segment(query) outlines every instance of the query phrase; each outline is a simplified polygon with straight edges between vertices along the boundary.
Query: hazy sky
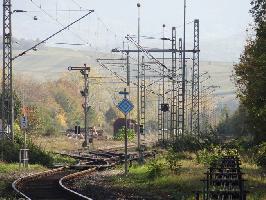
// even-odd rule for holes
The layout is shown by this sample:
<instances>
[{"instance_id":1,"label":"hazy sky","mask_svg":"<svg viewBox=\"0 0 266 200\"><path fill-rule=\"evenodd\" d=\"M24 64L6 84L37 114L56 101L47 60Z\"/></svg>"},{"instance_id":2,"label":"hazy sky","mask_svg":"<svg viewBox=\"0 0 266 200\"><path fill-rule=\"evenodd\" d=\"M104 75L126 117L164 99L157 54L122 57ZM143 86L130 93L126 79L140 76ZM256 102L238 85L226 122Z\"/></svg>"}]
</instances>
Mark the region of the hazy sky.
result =
<instances>
[{"instance_id":1,"label":"hazy sky","mask_svg":"<svg viewBox=\"0 0 266 200\"><path fill-rule=\"evenodd\" d=\"M76 12L62 11L60 10L79 9L94 9L95 13L78 23L73 27L49 41L50 46L60 42L89 44L80 47L102 51L121 46L123 38L127 34L136 34L137 30L137 0L33 0L13 0L13 9L22 9L30 12L24 13L15 13L13 16L13 37L20 38L34 39L38 38L43 39L63 27L59 23L66 25L86 12ZM187 0L187 23L196 18L200 20L201 59L207 60L237 61L243 47L247 35L245 31L252 19L249 13L250 5L250 0ZM166 24L166 35L170 37L171 27L176 25L178 33L178 37L182 36L183 4L183 0L141 0L141 35L152 36L160 39L162 32L162 24ZM152 47L161 47L161 42L159 39L150 41L142 40L142 45ZM191 38L193 33L193 23L187 25L187 29L188 47L191 47L192 42ZM32 20L35 15L39 20ZM41 9L37 7L41 5Z\"/></svg>"}]
</instances>

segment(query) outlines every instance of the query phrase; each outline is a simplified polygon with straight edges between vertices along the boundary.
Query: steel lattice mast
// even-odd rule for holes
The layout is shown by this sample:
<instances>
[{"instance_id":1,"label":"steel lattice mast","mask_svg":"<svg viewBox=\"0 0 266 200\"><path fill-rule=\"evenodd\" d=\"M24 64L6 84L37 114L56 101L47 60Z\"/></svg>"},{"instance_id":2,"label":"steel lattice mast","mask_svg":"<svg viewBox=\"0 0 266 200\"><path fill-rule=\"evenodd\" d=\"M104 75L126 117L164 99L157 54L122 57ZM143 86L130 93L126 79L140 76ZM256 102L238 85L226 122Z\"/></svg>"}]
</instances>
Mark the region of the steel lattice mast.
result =
<instances>
[{"instance_id":1,"label":"steel lattice mast","mask_svg":"<svg viewBox=\"0 0 266 200\"><path fill-rule=\"evenodd\" d=\"M161 142L163 141L163 136L162 132L163 126L162 127L163 123L163 117L162 119L163 115L163 112L161 108L161 105L163 101L162 100L162 96L160 95L158 95L158 120L157 118L158 122L158 141ZM159 94L160 92L160 87L159 89Z\"/></svg>"},{"instance_id":2,"label":"steel lattice mast","mask_svg":"<svg viewBox=\"0 0 266 200\"><path fill-rule=\"evenodd\" d=\"M182 136L184 134L185 122L185 109L186 91L186 55L186 0L184 0L184 16L183 33L183 58L182 65L183 63L182 74L182 86L179 90L180 94L179 92L178 96L179 94L182 98L182 105L180 106L179 117L179 121L181 121L181 126L178 127L181 131Z\"/></svg>"},{"instance_id":3,"label":"steel lattice mast","mask_svg":"<svg viewBox=\"0 0 266 200\"><path fill-rule=\"evenodd\" d=\"M144 137L145 135L145 116L146 118L145 114L146 100L146 84L145 73L145 69L144 56L142 56L141 69L141 78L140 93L141 95L140 99L141 97L140 106L140 118L141 122L140 123L142 127L142 129L141 133Z\"/></svg>"},{"instance_id":4,"label":"steel lattice mast","mask_svg":"<svg viewBox=\"0 0 266 200\"><path fill-rule=\"evenodd\" d=\"M14 138L13 126L14 118L14 105L13 98L12 77L12 37L11 16L12 13L11 8L11 0L3 0L3 66L2 93L2 130L13 142Z\"/></svg>"},{"instance_id":5,"label":"steel lattice mast","mask_svg":"<svg viewBox=\"0 0 266 200\"><path fill-rule=\"evenodd\" d=\"M165 112L162 112L162 126L161 124L162 130L162 135L163 143L168 139L165 134ZM162 89L162 104L165 104L165 69L163 66L163 77L162 82L163 80ZM162 37L163 36L162 41L163 51L165 48L165 29L166 25L164 23L163 25L163 33ZM163 52L162 55L162 63L164 66L165 62L165 52Z\"/></svg>"},{"instance_id":6,"label":"steel lattice mast","mask_svg":"<svg viewBox=\"0 0 266 200\"><path fill-rule=\"evenodd\" d=\"M199 82L199 20L197 19L195 20L194 21L194 50L193 57L192 76L192 99L191 106L192 104L191 111L191 125L190 129L192 134L197 134L197 136L200 132L199 113L199 102L200 96L199 98L200 93Z\"/></svg>"},{"instance_id":7,"label":"steel lattice mast","mask_svg":"<svg viewBox=\"0 0 266 200\"><path fill-rule=\"evenodd\" d=\"M158 98L158 141L162 141L163 143L168 139L166 135L165 134L165 124L167 124L166 121L166 116L167 116L165 112L164 111L163 112L161 107L165 104L165 69L163 66L162 77L163 75L162 82L162 96L159 95ZM163 49L164 51L165 47L165 24L163 24L163 36L162 34ZM164 66L165 62L165 52L163 51L162 54L162 63ZM159 89L160 91L160 88Z\"/></svg>"},{"instance_id":8,"label":"steel lattice mast","mask_svg":"<svg viewBox=\"0 0 266 200\"><path fill-rule=\"evenodd\" d=\"M180 51L183 49L183 43L182 38L179 38L179 48L180 52L179 55L179 67L177 81L178 96L177 101L178 105L177 114L177 135L179 135L182 133L183 127L183 122L184 118L183 111L184 107L183 106L183 71L183 52Z\"/></svg>"},{"instance_id":9,"label":"steel lattice mast","mask_svg":"<svg viewBox=\"0 0 266 200\"><path fill-rule=\"evenodd\" d=\"M171 106L171 123L170 121L171 136L175 139L177 127L176 128L177 114L177 79L177 75L176 77L177 71L176 66L177 66L176 62L177 58L176 55L176 51L173 51L172 54L172 89ZM176 50L176 28L174 27L172 27L172 49L175 50Z\"/></svg>"}]
</instances>

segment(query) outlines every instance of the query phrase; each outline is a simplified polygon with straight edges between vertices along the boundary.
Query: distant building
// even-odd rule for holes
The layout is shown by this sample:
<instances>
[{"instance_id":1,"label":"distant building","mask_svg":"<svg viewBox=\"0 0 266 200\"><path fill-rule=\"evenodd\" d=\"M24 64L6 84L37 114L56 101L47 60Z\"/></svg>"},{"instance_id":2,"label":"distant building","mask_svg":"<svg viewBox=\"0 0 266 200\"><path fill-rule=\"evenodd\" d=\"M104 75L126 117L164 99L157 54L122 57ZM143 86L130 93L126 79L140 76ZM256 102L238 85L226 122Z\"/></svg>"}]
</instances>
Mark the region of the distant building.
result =
<instances>
[{"instance_id":1,"label":"distant building","mask_svg":"<svg viewBox=\"0 0 266 200\"><path fill-rule=\"evenodd\" d=\"M126 125L125 120L124 118L118 118L114 123L113 127L114 129L113 135L114 135L115 137L116 133L118 133L119 129L120 129ZM136 133L137 129L137 124L135 120L129 119L127 121L127 127L134 130Z\"/></svg>"}]
</instances>

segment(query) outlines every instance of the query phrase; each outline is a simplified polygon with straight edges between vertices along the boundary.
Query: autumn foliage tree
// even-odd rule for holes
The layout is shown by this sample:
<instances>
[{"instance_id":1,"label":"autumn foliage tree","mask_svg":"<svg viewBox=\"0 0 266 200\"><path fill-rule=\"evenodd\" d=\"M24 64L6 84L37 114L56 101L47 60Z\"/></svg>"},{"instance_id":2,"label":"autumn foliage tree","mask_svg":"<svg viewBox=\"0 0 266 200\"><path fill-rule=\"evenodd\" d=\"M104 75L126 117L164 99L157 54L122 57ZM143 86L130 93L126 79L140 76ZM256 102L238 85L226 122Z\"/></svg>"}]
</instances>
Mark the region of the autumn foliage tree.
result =
<instances>
[{"instance_id":1,"label":"autumn foliage tree","mask_svg":"<svg viewBox=\"0 0 266 200\"><path fill-rule=\"evenodd\" d=\"M254 19L255 24L254 27L255 37L249 38L245 47L243 54L241 55L239 64L235 65L234 69L235 71L235 83L238 89L238 96L242 104L246 107L248 112L249 130L254 136L254 140L258 143L266 140L266 0L252 0L251 4L252 6L251 13Z\"/></svg>"}]
</instances>

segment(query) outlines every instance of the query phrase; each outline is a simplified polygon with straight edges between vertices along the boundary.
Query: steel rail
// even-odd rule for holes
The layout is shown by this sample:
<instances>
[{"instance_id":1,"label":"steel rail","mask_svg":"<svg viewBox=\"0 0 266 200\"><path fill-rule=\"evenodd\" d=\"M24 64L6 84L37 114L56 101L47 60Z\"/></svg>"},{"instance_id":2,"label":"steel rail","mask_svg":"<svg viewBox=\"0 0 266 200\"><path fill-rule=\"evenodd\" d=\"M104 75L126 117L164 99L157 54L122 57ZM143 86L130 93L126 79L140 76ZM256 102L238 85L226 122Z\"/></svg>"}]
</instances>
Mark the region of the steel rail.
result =
<instances>
[{"instance_id":1,"label":"steel rail","mask_svg":"<svg viewBox=\"0 0 266 200\"><path fill-rule=\"evenodd\" d=\"M26 199L30 200L34 197L30 197L29 194L26 194L25 190L32 195L36 195L34 189L28 189L26 183L29 182L33 186L37 183L38 186L41 186L39 190L47 190L47 183L50 191L51 186L52 188L56 185L60 185L59 189L55 191L52 195L56 197L61 197L62 190L67 192L68 197L76 199L83 199L92 200L92 199L82 194L67 187L64 181L73 179L80 177L85 174L89 174L99 170L110 168L124 161L123 155L121 158L121 154L116 152L102 151L97 152L93 152L92 157L85 155L80 155L79 158L83 158L86 160L91 160L92 162L88 164L82 166L86 168L86 170L82 170L78 169L79 166L72 166L77 170L81 171L76 172L66 171L71 169L71 166L62 167L55 169L37 173L28 176L22 177L16 180L12 183L12 187L17 194L19 196ZM131 161L135 160L138 158L132 153ZM148 152L143 156L152 156L154 153ZM93 158L94 155L101 157L99 158ZM43 183L43 181L46 183L39 185L39 183ZM68 155L72 157L75 155Z\"/></svg>"},{"instance_id":2,"label":"steel rail","mask_svg":"<svg viewBox=\"0 0 266 200\"><path fill-rule=\"evenodd\" d=\"M65 181L69 179L75 178L82 175L94 172L98 168L94 168L86 170L79 172L78 172L62 177L59 181L59 183L60 187L67 191L80 197L88 200L94 200L90 198L77 192L66 187L63 183L63 181Z\"/></svg>"},{"instance_id":3,"label":"steel rail","mask_svg":"<svg viewBox=\"0 0 266 200\"><path fill-rule=\"evenodd\" d=\"M71 173L63 176L64 177L59 177L59 179L58 183L60 187L61 188L66 191L70 194L76 196L76 198L83 199L92 200L92 199L66 187L63 183L63 181L68 179L77 177L83 175L81 174L91 173L94 171L106 168L112 167L118 163L119 163L119 158L117 158L117 156L106 158L103 157L103 152L101 152L97 155L102 157L104 158L94 158L87 156L79 156L78 159L83 158L86 160L90 160L93 162L92 163L84 167L89 167L90 169L83 170L78 172ZM71 168L67 166L68 167L63 167L34 174L28 176L22 177L16 180L12 183L12 187L17 194L18 195L26 199L31 200L31 199L32 198L25 194L25 193L22 189L26 182L40 178L49 177L47 176L57 175L57 173L63 173L65 169L66 170Z\"/></svg>"},{"instance_id":4,"label":"steel rail","mask_svg":"<svg viewBox=\"0 0 266 200\"><path fill-rule=\"evenodd\" d=\"M20 178L16 180L12 183L12 187L18 194L24 198L29 199L27 200L31 200L32 199L18 189L18 186L24 182L25 180L32 179L39 177L45 176L49 174L55 173L64 169L66 168L64 167L60 167L62 168L53 169L55 170L50 170L43 172L41 172L30 175L23 177Z\"/></svg>"}]
</instances>

